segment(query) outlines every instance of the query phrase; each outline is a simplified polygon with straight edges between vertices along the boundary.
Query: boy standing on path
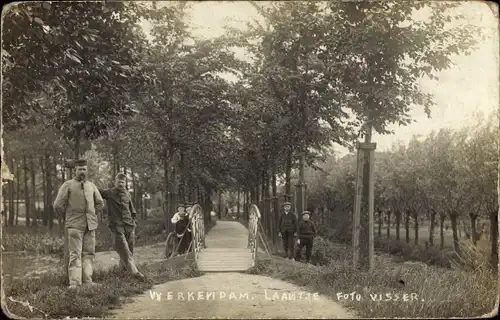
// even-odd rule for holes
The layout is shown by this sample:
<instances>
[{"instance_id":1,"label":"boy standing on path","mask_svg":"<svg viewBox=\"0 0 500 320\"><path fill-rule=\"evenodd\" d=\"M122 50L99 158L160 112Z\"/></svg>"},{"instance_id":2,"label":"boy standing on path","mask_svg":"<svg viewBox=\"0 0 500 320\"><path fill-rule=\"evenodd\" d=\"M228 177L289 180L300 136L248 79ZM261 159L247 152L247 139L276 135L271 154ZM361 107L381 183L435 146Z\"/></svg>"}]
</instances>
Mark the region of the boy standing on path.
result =
<instances>
[{"instance_id":1,"label":"boy standing on path","mask_svg":"<svg viewBox=\"0 0 500 320\"><path fill-rule=\"evenodd\" d=\"M294 236L296 236L297 228L297 219L296 215L292 212L290 212L291 208L291 203L286 201L283 205L284 209L284 213L282 213L279 219L279 232L278 236L282 238L285 255L288 259L294 260Z\"/></svg>"},{"instance_id":2,"label":"boy standing on path","mask_svg":"<svg viewBox=\"0 0 500 320\"><path fill-rule=\"evenodd\" d=\"M306 263L309 263L312 251L313 244L313 240L316 235L316 229L314 223L310 219L310 211L303 211L303 220L299 223L298 228L298 248L296 254L296 260L300 261L301 252L303 247L306 246Z\"/></svg>"},{"instance_id":3,"label":"boy standing on path","mask_svg":"<svg viewBox=\"0 0 500 320\"><path fill-rule=\"evenodd\" d=\"M59 190L54 203L54 210L62 219L64 223L64 230L65 252L64 265L66 269L70 288L76 288L82 284L95 285L92 281L93 265L95 254L95 231L98 225L97 214L102 213L103 205L103 200L96 186L91 182L86 180L87 174L87 160L80 159L75 161L75 165L76 177L63 183Z\"/></svg>"},{"instance_id":4,"label":"boy standing on path","mask_svg":"<svg viewBox=\"0 0 500 320\"><path fill-rule=\"evenodd\" d=\"M133 253L135 241L136 215L136 211L133 205L130 194L126 189L126 175L123 173L118 173L115 179L115 187L105 190L99 190L102 196L106 200L108 215L108 225L113 234L115 250L120 255L120 266L125 267L135 278L144 279L144 275L138 270L133 259Z\"/></svg>"}]
</instances>

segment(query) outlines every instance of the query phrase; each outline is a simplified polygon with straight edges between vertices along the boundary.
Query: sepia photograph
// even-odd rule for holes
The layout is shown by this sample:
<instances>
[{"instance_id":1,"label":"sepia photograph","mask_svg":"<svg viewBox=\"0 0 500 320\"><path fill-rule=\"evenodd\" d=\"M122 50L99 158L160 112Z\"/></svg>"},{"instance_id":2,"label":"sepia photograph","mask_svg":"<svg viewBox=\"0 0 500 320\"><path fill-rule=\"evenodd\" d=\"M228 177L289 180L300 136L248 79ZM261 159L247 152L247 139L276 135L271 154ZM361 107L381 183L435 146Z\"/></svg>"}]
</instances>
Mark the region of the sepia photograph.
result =
<instances>
[{"instance_id":1,"label":"sepia photograph","mask_svg":"<svg viewBox=\"0 0 500 320\"><path fill-rule=\"evenodd\" d=\"M486 1L48 1L8 3L2 9L1 54L1 303L2 312L11 319L277 319L482 318L497 316L500 297L498 247L500 184L500 41L498 4Z\"/></svg>"}]
</instances>

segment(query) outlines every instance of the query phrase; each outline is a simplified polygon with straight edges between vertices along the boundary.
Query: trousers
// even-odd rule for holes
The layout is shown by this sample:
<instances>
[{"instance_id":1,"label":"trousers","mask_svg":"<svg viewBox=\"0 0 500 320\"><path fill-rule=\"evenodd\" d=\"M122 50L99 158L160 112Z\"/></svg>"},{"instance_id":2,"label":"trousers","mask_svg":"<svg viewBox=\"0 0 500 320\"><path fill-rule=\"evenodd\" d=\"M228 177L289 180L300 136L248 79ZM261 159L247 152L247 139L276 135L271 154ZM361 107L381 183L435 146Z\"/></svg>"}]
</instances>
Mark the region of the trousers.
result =
<instances>
[{"instance_id":1,"label":"trousers","mask_svg":"<svg viewBox=\"0 0 500 320\"><path fill-rule=\"evenodd\" d=\"M135 262L133 258L133 252L135 244L135 227L117 227L112 229L115 250L118 254L120 258L120 262L119 263L120 267L124 268L128 271L134 274L138 272Z\"/></svg>"},{"instance_id":2,"label":"trousers","mask_svg":"<svg viewBox=\"0 0 500 320\"><path fill-rule=\"evenodd\" d=\"M294 232L286 231L285 230L282 234L283 248L284 248L285 256L289 258L293 258L294 248Z\"/></svg>"},{"instance_id":3,"label":"trousers","mask_svg":"<svg viewBox=\"0 0 500 320\"><path fill-rule=\"evenodd\" d=\"M96 242L95 237L95 230L89 230L88 228L84 231L72 228L67 228L66 232L67 236L68 258L68 263L67 263L69 283L71 285L81 285L82 283L92 283L93 264L95 256L95 246Z\"/></svg>"},{"instance_id":4,"label":"trousers","mask_svg":"<svg viewBox=\"0 0 500 320\"><path fill-rule=\"evenodd\" d=\"M313 239L311 238L298 238L300 239L300 243L298 246L296 253L296 260L301 260L301 252L305 245L306 251L306 262L308 262L310 260L312 251L313 243Z\"/></svg>"}]
</instances>

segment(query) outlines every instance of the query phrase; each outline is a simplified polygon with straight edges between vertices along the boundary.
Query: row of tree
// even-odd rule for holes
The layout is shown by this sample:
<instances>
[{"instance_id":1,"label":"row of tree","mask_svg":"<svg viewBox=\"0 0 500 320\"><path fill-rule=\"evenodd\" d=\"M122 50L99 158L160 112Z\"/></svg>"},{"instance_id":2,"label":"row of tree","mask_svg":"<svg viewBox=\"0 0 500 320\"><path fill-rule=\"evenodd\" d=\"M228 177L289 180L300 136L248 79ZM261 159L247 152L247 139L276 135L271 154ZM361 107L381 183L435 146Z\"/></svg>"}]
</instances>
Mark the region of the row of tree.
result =
<instances>
[{"instance_id":1,"label":"row of tree","mask_svg":"<svg viewBox=\"0 0 500 320\"><path fill-rule=\"evenodd\" d=\"M442 22L460 19L453 11L460 3L304 2L249 3L259 14L259 19L240 30L228 30L224 36L207 40L192 37L186 22L190 2L170 2L165 4L133 2L91 3L68 2L49 3L18 3L7 10L4 26L6 36L3 41L4 87L3 119L6 127L7 158L20 159L48 154L51 164L80 156L93 145L100 156L110 162L114 172L126 166L136 182L133 190L151 193L162 190L165 195L166 229L170 228L168 216L174 211L176 201L198 201L204 205L209 220L210 195L217 191L231 189L243 191L246 201L255 203L276 194L278 177L284 177L286 195L291 196L291 173L298 168L302 183L306 166L314 167L319 160L324 159L333 142L350 147L361 133L366 122L379 133L388 133L388 124L409 124L410 105L420 105L429 113L433 103L432 97L422 92L417 83L422 76L434 79L438 71L449 67L452 54L468 53L475 48L477 28L467 25L453 25ZM408 23L419 9L430 12L428 21ZM244 49L250 59L243 61L235 57L235 47ZM147 38L139 25L142 20L153 26ZM232 73L238 80L230 82L222 73ZM268 231L275 231L276 225L269 224Z\"/></svg>"},{"instance_id":2,"label":"row of tree","mask_svg":"<svg viewBox=\"0 0 500 320\"><path fill-rule=\"evenodd\" d=\"M478 117L477 122L458 130L442 129L425 137L414 136L408 144L395 144L391 150L377 152L375 156L375 207L379 236L384 223L387 227L387 234L390 235L392 225L395 224L396 239L400 240L400 230L404 225L406 242L410 242L410 222L414 229L414 242L419 243L419 228L423 222L429 227L428 244L435 245L435 234L439 224L440 248L444 248L444 234L446 221L450 221L455 251L459 251L459 223L467 221L464 234L475 244L483 234L489 234L491 240L492 258L497 256L498 226L498 191L497 187L498 169L498 118L495 113L486 118ZM310 172L309 179L310 201L321 210L325 209L334 212L330 225L346 232L349 238L352 217L356 169L356 162L353 155L348 155L340 159L330 158L319 172ZM484 221L489 221L489 230L483 230Z\"/></svg>"}]
</instances>

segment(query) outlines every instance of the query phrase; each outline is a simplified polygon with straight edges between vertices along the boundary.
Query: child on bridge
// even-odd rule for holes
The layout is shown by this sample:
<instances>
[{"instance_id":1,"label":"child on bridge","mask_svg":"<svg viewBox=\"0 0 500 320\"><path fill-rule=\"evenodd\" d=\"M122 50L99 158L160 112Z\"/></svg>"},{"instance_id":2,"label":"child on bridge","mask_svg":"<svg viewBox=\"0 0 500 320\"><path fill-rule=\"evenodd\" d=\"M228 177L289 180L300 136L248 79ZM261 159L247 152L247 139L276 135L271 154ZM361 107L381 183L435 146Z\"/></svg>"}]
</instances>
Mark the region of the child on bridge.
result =
<instances>
[{"instance_id":1,"label":"child on bridge","mask_svg":"<svg viewBox=\"0 0 500 320\"><path fill-rule=\"evenodd\" d=\"M298 228L298 235L299 239L297 240L298 246L296 253L296 260L299 261L301 260L301 252L304 246L306 247L306 263L310 262L313 244L313 240L316 235L316 229L314 223L310 219L310 211L303 211L303 220L299 223Z\"/></svg>"},{"instance_id":2,"label":"child on bridge","mask_svg":"<svg viewBox=\"0 0 500 320\"><path fill-rule=\"evenodd\" d=\"M189 226L190 221L189 217L186 212L183 204L179 204L177 211L172 218L171 221L175 226L175 230L178 241L180 241L180 244L178 244L178 254L184 254L188 250L189 242L189 235L190 231Z\"/></svg>"}]
</instances>

